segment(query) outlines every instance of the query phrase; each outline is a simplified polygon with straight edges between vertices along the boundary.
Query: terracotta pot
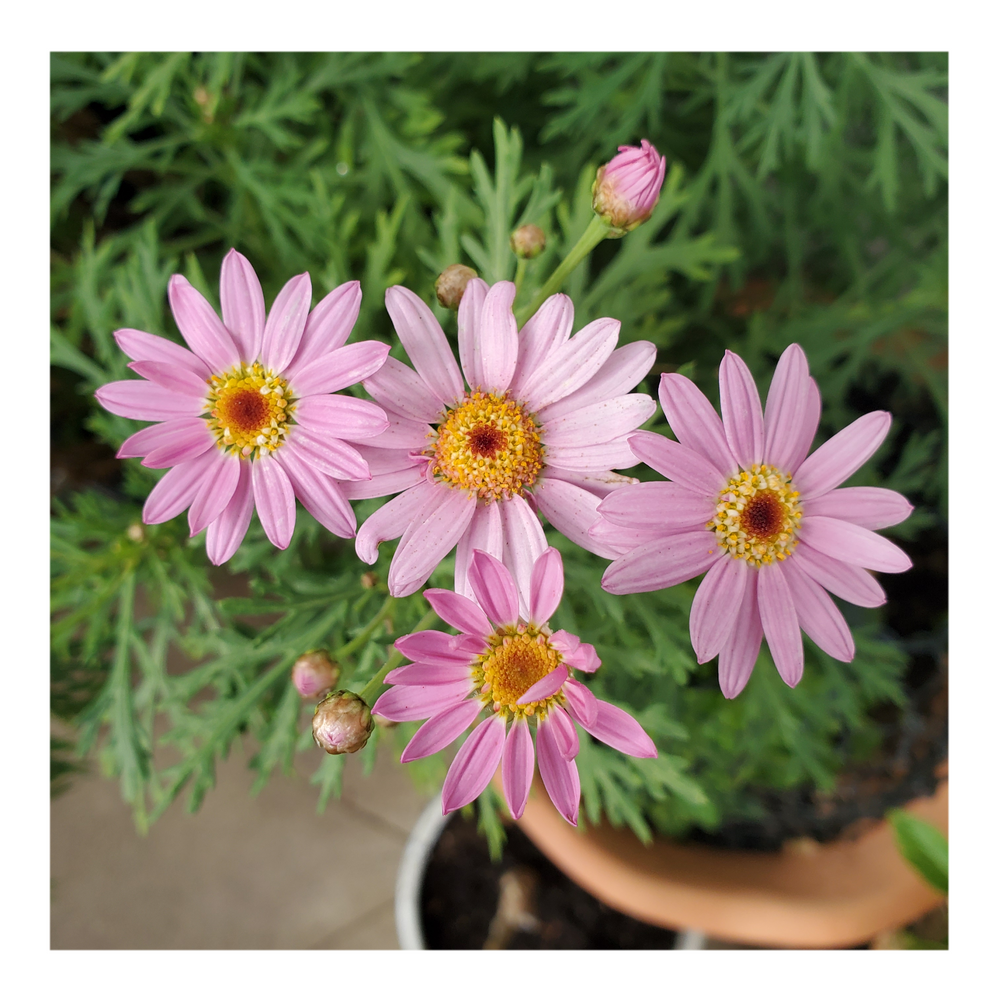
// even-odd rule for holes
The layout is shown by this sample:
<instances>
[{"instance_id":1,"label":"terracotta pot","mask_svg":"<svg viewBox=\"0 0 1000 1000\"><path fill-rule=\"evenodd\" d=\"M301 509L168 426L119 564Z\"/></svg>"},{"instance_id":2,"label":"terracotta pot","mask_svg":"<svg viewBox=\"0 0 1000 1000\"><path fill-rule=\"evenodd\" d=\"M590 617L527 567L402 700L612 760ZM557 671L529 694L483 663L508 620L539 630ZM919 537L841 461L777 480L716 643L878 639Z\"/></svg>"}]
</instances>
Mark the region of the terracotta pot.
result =
<instances>
[{"instance_id":1,"label":"terracotta pot","mask_svg":"<svg viewBox=\"0 0 1000 1000\"><path fill-rule=\"evenodd\" d=\"M626 828L616 829L605 823L582 832L568 825L552 806L537 775L520 826L549 859L587 891L609 905L640 920L670 928L695 927L713 937L751 945L797 948L849 947L867 942L880 932L906 925L939 904L943 899L917 877L897 853L890 826L882 821L857 838L820 845L812 841L793 842L779 853L726 850L659 839L647 848ZM915 800L905 808L947 832L947 783L942 780L934 797Z\"/></svg>"}]
</instances>

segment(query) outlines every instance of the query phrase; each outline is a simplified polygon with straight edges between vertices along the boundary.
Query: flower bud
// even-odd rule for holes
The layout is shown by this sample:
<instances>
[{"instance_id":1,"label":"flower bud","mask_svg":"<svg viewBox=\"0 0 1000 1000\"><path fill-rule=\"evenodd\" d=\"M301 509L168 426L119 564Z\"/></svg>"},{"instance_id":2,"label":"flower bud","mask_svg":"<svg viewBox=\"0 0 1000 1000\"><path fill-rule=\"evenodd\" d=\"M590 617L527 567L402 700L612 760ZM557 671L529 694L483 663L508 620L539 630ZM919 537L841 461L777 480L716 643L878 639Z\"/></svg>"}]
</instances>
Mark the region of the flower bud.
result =
<instances>
[{"instance_id":1,"label":"flower bud","mask_svg":"<svg viewBox=\"0 0 1000 1000\"><path fill-rule=\"evenodd\" d=\"M453 310L457 310L466 287L471 278L477 277L477 272L471 268L461 264L454 264L447 267L438 277L435 284L435 290L439 302L443 307Z\"/></svg>"},{"instance_id":2,"label":"flower bud","mask_svg":"<svg viewBox=\"0 0 1000 1000\"><path fill-rule=\"evenodd\" d=\"M616 231L610 235L622 236L649 218L658 200L665 173L665 160L647 140L643 139L640 147L620 146L618 155L599 169L593 187L593 210L604 222Z\"/></svg>"},{"instance_id":3,"label":"flower bud","mask_svg":"<svg viewBox=\"0 0 1000 1000\"><path fill-rule=\"evenodd\" d=\"M292 668L292 681L302 698L313 698L320 697L328 692L336 685L340 672L339 666L331 660L326 650L317 649L306 653L298 658Z\"/></svg>"},{"instance_id":4,"label":"flower bud","mask_svg":"<svg viewBox=\"0 0 1000 1000\"><path fill-rule=\"evenodd\" d=\"M357 695L348 691L340 690L329 693L316 707L313 720L313 735L316 745L330 754L354 753L365 747L373 728L373 720L369 706Z\"/></svg>"},{"instance_id":5,"label":"flower bud","mask_svg":"<svg viewBox=\"0 0 1000 1000\"><path fill-rule=\"evenodd\" d=\"M510 238L510 245L515 254L520 258L531 259L537 256L545 249L546 241L545 232L539 227L533 224L526 224L515 230Z\"/></svg>"}]
</instances>

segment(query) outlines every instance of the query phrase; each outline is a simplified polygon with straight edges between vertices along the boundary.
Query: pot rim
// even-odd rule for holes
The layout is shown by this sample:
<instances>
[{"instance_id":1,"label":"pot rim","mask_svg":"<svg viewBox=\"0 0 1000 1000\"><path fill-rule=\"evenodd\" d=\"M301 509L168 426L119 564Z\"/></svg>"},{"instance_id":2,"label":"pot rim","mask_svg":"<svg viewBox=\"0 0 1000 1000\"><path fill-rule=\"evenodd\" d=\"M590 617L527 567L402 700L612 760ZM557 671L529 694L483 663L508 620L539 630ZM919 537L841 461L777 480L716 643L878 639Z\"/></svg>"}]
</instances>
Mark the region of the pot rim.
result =
<instances>
[{"instance_id":1,"label":"pot rim","mask_svg":"<svg viewBox=\"0 0 1000 1000\"><path fill-rule=\"evenodd\" d=\"M429 857L451 815L442 815L442 799L440 791L425 807L407 839L397 872L395 891L395 921L399 945L402 950L426 950L420 915L420 898L423 881Z\"/></svg>"}]
</instances>

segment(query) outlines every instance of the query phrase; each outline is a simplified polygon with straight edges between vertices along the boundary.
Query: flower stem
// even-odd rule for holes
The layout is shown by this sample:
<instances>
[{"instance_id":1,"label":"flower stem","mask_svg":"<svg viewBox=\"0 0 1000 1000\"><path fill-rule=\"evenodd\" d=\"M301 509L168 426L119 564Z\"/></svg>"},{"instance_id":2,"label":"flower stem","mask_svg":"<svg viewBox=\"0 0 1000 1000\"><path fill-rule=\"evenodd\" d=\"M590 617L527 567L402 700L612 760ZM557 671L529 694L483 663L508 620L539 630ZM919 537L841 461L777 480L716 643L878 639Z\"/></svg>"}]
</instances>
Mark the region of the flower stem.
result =
<instances>
[{"instance_id":1,"label":"flower stem","mask_svg":"<svg viewBox=\"0 0 1000 1000\"><path fill-rule=\"evenodd\" d=\"M404 655L394 648L382 668L369 681L358 695L369 706L373 705L377 697L381 693L380 689L387 673L402 663ZM422 617L412 631L419 632L425 629L434 622L437 616L432 609Z\"/></svg>"},{"instance_id":2,"label":"flower stem","mask_svg":"<svg viewBox=\"0 0 1000 1000\"><path fill-rule=\"evenodd\" d=\"M333 659L339 661L365 645L376 630L389 616L396 599L389 595L375 616L358 635L334 652Z\"/></svg>"},{"instance_id":3,"label":"flower stem","mask_svg":"<svg viewBox=\"0 0 1000 1000\"><path fill-rule=\"evenodd\" d=\"M516 313L517 324L519 328L531 318L546 298L558 291L567 277L592 251L610 232L612 228L595 215L577 243L548 279L529 304Z\"/></svg>"},{"instance_id":4,"label":"flower stem","mask_svg":"<svg viewBox=\"0 0 1000 1000\"><path fill-rule=\"evenodd\" d=\"M519 291L522 286L527 267L527 258L518 258L514 282L515 284L515 289Z\"/></svg>"}]
</instances>

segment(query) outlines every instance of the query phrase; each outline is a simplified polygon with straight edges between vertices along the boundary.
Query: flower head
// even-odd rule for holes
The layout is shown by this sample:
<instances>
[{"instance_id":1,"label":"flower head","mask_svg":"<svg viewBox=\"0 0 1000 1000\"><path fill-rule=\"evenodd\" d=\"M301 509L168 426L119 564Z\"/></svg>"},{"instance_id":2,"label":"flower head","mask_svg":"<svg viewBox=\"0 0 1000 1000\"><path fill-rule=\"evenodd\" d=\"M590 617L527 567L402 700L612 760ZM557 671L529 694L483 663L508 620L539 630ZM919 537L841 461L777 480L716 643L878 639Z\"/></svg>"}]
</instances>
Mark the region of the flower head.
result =
<instances>
[{"instance_id":1,"label":"flower head","mask_svg":"<svg viewBox=\"0 0 1000 1000\"><path fill-rule=\"evenodd\" d=\"M526 224L517 228L510 237L511 248L519 258L532 259L544 251L546 244L546 234L539 226L532 224Z\"/></svg>"},{"instance_id":2,"label":"flower head","mask_svg":"<svg viewBox=\"0 0 1000 1000\"><path fill-rule=\"evenodd\" d=\"M579 776L574 759L580 746L574 720L593 736L620 751L638 757L656 757L656 748L639 724L621 709L597 698L572 674L575 669L591 674L601 665L593 646L562 630L553 632L548 621L559 605L563 589L563 567L558 551L548 547L531 567L527 615L518 614L521 602L513 576L501 562L482 550L475 551L469 575L476 601L446 590L429 589L424 594L440 618L461 631L458 636L431 630L402 637L395 647L414 662L390 672L385 679L395 685L374 704L372 712L398 722L427 718L401 755L404 762L427 756L447 747L485 711L487 715L458 751L445 780L442 802L445 814L468 804L482 792L501 763L504 794L514 819L524 811L536 759L530 732L534 729L540 774L552 801L567 820L576 826L580 794Z\"/></svg>"},{"instance_id":3,"label":"flower head","mask_svg":"<svg viewBox=\"0 0 1000 1000\"><path fill-rule=\"evenodd\" d=\"M690 618L691 638L699 663L719 656L719 682L725 697L734 698L747 683L764 636L784 682L795 687L803 672L802 629L827 654L846 663L854 658L854 641L845 619L826 591L857 605L874 607L886 602L883 590L867 570L902 573L912 565L904 551L872 530L903 522L913 508L899 493L878 487L837 488L872 456L888 433L892 418L885 410L865 414L808 456L820 417L820 397L802 349L794 343L781 354L763 411L751 373L739 356L727 351L720 369L722 420L695 384L679 374L663 374L658 395L677 442L651 432L638 432L629 439L636 455L672 482L646 483L620 490L599 506L603 520L592 528L593 535L620 552L603 577L604 590L620 594L663 589L708 571L694 598Z\"/></svg>"},{"instance_id":4,"label":"flower head","mask_svg":"<svg viewBox=\"0 0 1000 1000\"><path fill-rule=\"evenodd\" d=\"M317 649L305 653L296 660L292 669L292 681L298 692L304 698L315 698L326 694L335 686L340 674L340 667L331 660L327 650Z\"/></svg>"},{"instance_id":5,"label":"flower head","mask_svg":"<svg viewBox=\"0 0 1000 1000\"><path fill-rule=\"evenodd\" d=\"M526 595L532 565L547 545L537 511L569 538L588 549L610 557L615 553L587 535L602 497L633 480L610 471L636 464L626 436L651 415L656 404L649 396L629 392L647 373L656 355L653 344L638 341L615 350L620 324L612 319L597 319L572 336L573 306L567 295L550 296L519 333L511 309L516 287L510 282L488 285L477 277L468 283L457 314L461 370L433 313L413 292L398 286L386 291L387 308L416 371L390 357L383 368L365 381L365 388L388 413L391 428L359 448L374 473L371 482L344 485L346 496L361 498L403 492L369 517L357 534L358 556L373 564L380 542L402 536L387 577L394 597L417 592L444 556L456 545L456 591L471 597L468 570L473 550L479 548L502 560Z\"/></svg>"},{"instance_id":6,"label":"flower head","mask_svg":"<svg viewBox=\"0 0 1000 1000\"><path fill-rule=\"evenodd\" d=\"M624 235L649 218L658 201L665 174L666 161L648 141L643 139L640 147L620 146L618 155L599 169L593 186L593 210L606 224L621 232L616 235Z\"/></svg>"},{"instance_id":7,"label":"flower head","mask_svg":"<svg viewBox=\"0 0 1000 1000\"><path fill-rule=\"evenodd\" d=\"M366 745L374 725L370 708L358 695L349 691L342 690L330 692L316 707L312 725L314 741L320 748L333 755L358 752Z\"/></svg>"},{"instance_id":8,"label":"flower head","mask_svg":"<svg viewBox=\"0 0 1000 1000\"><path fill-rule=\"evenodd\" d=\"M115 332L116 340L142 379L114 382L97 389L96 398L110 413L155 423L126 439L117 457L142 457L146 467L171 469L152 490L142 512L145 524L162 523L187 509L192 536L208 527L206 547L213 564L227 561L241 544L255 506L267 536L279 548L288 547L295 521L295 497L323 525L342 538L354 535L356 519L340 488L340 481L372 478L367 464L351 442L381 434L388 425L384 412L372 402L332 394L373 374L387 358L388 346L373 340L345 346L359 311L361 293L357 281L338 286L310 312L311 282L306 272L290 280L278 294L267 317L260 282L247 259L232 249L222 263L221 284L222 321L202 295L179 274L172 277L167 291L173 315L190 350L164 338L128 328Z\"/></svg>"},{"instance_id":9,"label":"flower head","mask_svg":"<svg viewBox=\"0 0 1000 1000\"><path fill-rule=\"evenodd\" d=\"M451 310L457 310L469 281L477 276L477 272L468 266L456 263L448 266L441 273L436 280L435 287L436 296L440 305Z\"/></svg>"}]
</instances>

